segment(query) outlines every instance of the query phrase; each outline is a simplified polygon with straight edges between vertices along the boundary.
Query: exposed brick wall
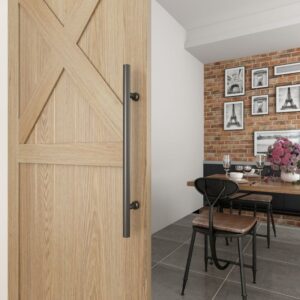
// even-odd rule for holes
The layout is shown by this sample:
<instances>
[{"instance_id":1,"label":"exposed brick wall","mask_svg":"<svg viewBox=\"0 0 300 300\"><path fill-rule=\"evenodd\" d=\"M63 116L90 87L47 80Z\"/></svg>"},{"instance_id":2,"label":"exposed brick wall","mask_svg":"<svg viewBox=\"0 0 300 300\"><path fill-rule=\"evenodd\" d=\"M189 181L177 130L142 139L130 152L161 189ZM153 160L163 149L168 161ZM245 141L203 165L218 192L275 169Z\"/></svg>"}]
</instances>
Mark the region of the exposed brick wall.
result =
<instances>
[{"instance_id":1,"label":"exposed brick wall","mask_svg":"<svg viewBox=\"0 0 300 300\"><path fill-rule=\"evenodd\" d=\"M300 48L292 49L247 57L214 63L205 65L204 81L205 89L205 160L222 160L223 154L231 153L233 160L244 161L253 161L253 132L263 130L275 130L300 129L300 112L282 113L276 113L276 101L275 97L276 91L276 86L294 84L300 84L300 73L292 74L288 75L274 76L274 66L289 63L300 62ZM224 79L225 69L238 66L244 66L246 71L245 76L246 92L244 96L231 97L225 98L224 93ZM244 100L244 130L236 131L223 131L223 112L224 102L239 101ZM269 67L269 87L260 89L251 89L251 69ZM251 116L251 97L257 95L269 94L269 115Z\"/></svg>"}]
</instances>

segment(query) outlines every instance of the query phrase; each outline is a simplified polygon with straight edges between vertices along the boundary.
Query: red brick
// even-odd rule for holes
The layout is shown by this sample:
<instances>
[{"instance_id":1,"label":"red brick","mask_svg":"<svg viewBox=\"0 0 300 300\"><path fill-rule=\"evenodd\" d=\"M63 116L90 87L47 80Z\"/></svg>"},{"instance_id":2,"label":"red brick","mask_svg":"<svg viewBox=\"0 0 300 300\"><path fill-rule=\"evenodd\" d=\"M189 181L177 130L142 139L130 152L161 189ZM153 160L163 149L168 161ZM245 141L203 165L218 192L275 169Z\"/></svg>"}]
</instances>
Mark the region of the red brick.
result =
<instances>
[{"instance_id":1,"label":"red brick","mask_svg":"<svg viewBox=\"0 0 300 300\"><path fill-rule=\"evenodd\" d=\"M300 62L300 47L286 50L268 53L209 64L204 66L205 90L204 94L205 100L205 160L221 160L224 153L228 152L232 154L234 160L253 161L253 132L261 130L279 130L300 128L300 113L285 113L277 114L275 106L276 100L276 86L300 83L300 74L295 74L278 76L274 76L273 66L286 63ZM246 69L246 96L224 98L224 79L225 69L243 65ZM244 100L244 130L240 131L223 131L223 102L239 101ZM269 88L263 89L251 89L251 69L269 66ZM259 116L251 116L251 97L255 95L262 95L269 94L269 115Z\"/></svg>"}]
</instances>

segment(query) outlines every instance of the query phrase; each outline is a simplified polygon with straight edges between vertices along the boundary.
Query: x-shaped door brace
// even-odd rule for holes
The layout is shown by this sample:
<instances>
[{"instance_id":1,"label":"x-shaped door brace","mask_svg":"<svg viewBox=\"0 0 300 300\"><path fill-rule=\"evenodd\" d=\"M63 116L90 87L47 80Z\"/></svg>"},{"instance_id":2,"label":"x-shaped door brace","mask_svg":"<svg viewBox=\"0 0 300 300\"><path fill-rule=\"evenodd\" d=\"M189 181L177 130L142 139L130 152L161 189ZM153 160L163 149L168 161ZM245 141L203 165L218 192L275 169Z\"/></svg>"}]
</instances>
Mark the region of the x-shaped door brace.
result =
<instances>
[{"instance_id":1,"label":"x-shaped door brace","mask_svg":"<svg viewBox=\"0 0 300 300\"><path fill-rule=\"evenodd\" d=\"M65 69L86 98L90 105L99 116L104 119L121 139L122 137L122 103L118 98L99 73L89 61L78 46L77 42L97 5L100 0L85 0L74 6L69 18L67 20L65 26L62 26L58 20L43 0L19 0L20 5L24 8L35 22L43 37L56 52L55 56L49 58L50 68L46 74L42 77L31 98L20 118L19 127L19 138L21 144L26 142L40 115L59 79Z\"/></svg>"}]
</instances>

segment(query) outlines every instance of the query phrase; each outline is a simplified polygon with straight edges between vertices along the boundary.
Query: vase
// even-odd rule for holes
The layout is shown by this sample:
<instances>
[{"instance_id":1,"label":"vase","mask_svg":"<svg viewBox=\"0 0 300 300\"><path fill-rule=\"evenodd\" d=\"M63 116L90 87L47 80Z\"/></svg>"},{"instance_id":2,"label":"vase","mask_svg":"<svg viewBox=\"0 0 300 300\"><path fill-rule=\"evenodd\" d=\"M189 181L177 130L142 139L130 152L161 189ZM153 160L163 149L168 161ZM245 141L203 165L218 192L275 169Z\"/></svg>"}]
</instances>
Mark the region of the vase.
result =
<instances>
[{"instance_id":1,"label":"vase","mask_svg":"<svg viewBox=\"0 0 300 300\"><path fill-rule=\"evenodd\" d=\"M281 180L285 182L295 182L299 180L300 180L300 175L296 173L288 172L281 171Z\"/></svg>"}]
</instances>

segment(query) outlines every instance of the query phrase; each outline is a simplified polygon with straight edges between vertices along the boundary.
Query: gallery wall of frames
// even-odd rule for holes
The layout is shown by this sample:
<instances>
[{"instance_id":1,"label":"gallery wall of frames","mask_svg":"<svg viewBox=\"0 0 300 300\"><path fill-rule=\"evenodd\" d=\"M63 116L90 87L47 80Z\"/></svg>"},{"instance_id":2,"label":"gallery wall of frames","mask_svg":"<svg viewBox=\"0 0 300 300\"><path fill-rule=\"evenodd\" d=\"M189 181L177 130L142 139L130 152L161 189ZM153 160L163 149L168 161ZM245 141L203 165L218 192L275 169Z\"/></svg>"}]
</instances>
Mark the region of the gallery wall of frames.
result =
<instances>
[{"instance_id":1,"label":"gallery wall of frames","mask_svg":"<svg viewBox=\"0 0 300 300\"><path fill-rule=\"evenodd\" d=\"M209 64L205 65L205 84L205 160L221 160L224 153L231 153L234 160L252 161L255 155L261 153L266 153L268 147L280 136L287 136L294 141L300 141L300 48L295 48L282 51L274 52Z\"/></svg>"}]
</instances>

